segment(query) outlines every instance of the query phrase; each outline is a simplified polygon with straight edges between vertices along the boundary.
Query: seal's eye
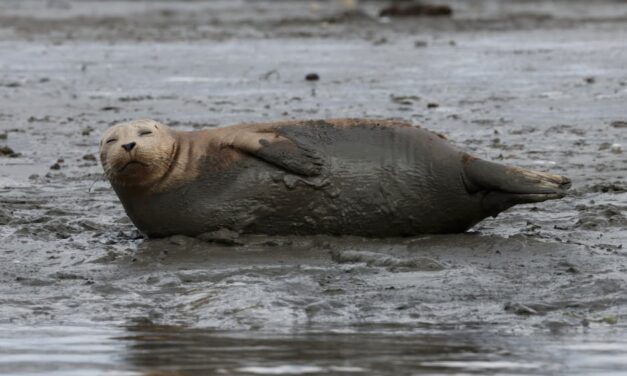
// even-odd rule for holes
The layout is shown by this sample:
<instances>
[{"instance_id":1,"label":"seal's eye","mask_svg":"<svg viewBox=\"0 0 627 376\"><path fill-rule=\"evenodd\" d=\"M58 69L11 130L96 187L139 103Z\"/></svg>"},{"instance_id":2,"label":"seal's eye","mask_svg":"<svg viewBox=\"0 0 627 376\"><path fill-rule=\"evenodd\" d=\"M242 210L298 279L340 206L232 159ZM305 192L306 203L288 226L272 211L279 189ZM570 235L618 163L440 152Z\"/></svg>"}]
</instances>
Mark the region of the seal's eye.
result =
<instances>
[{"instance_id":1,"label":"seal's eye","mask_svg":"<svg viewBox=\"0 0 627 376\"><path fill-rule=\"evenodd\" d=\"M143 130L139 132L139 136L142 136L152 134L152 131L148 130Z\"/></svg>"},{"instance_id":2,"label":"seal's eye","mask_svg":"<svg viewBox=\"0 0 627 376\"><path fill-rule=\"evenodd\" d=\"M108 144L118 141L116 140L118 139L113 138L110 139L105 142Z\"/></svg>"}]
</instances>

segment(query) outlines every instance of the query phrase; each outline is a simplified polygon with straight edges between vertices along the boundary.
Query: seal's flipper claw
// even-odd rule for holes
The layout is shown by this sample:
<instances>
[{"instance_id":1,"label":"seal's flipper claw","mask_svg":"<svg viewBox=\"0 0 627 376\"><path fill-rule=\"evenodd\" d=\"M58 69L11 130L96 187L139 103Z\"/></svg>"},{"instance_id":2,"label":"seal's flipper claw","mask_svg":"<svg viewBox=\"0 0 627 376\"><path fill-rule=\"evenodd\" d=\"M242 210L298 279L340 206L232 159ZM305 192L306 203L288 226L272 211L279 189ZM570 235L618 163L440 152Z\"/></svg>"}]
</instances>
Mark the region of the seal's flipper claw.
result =
<instances>
[{"instance_id":1,"label":"seal's flipper claw","mask_svg":"<svg viewBox=\"0 0 627 376\"><path fill-rule=\"evenodd\" d=\"M515 167L508 166L482 160L466 155L463 158L464 181L469 192L488 191L509 194L516 203L538 202L563 197L571 184L570 179L562 176Z\"/></svg>"}]
</instances>

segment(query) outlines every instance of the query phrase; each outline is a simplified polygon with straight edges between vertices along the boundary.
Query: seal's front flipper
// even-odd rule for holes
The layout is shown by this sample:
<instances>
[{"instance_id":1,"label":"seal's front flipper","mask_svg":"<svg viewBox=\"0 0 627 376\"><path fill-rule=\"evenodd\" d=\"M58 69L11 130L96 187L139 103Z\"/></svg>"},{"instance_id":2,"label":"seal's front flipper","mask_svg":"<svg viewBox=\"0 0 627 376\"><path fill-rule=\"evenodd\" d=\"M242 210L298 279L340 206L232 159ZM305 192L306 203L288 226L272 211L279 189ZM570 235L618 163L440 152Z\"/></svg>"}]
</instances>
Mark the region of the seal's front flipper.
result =
<instances>
[{"instance_id":1,"label":"seal's front flipper","mask_svg":"<svg viewBox=\"0 0 627 376\"><path fill-rule=\"evenodd\" d=\"M475 158L466 154L463 158L464 182L469 193L475 193L481 191L488 192L485 198L486 206L501 206L506 208L517 204L541 202L552 199L558 199L564 197L571 184L570 179L562 176L515 167L507 166Z\"/></svg>"},{"instance_id":2,"label":"seal's front flipper","mask_svg":"<svg viewBox=\"0 0 627 376\"><path fill-rule=\"evenodd\" d=\"M273 132L264 132L244 131L236 134L230 145L252 156L256 157L276 166L298 175L309 176L315 176L320 175L324 162L320 155L313 150L298 144L287 138L279 135Z\"/></svg>"}]
</instances>

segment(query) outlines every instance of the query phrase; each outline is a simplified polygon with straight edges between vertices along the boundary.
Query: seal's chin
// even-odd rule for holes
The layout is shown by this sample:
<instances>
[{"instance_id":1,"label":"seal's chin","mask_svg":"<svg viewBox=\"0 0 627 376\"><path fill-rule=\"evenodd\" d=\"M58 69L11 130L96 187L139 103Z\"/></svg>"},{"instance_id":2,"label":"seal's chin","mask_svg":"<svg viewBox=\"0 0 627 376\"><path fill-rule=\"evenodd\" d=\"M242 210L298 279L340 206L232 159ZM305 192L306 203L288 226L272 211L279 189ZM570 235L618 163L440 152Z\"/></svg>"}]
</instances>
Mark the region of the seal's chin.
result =
<instances>
[{"instance_id":1,"label":"seal's chin","mask_svg":"<svg viewBox=\"0 0 627 376\"><path fill-rule=\"evenodd\" d=\"M131 172L139 170L143 168L148 167L148 165L142 162L135 160L131 160L125 164L120 168L119 168L117 172L120 173L127 172Z\"/></svg>"},{"instance_id":2,"label":"seal's chin","mask_svg":"<svg viewBox=\"0 0 627 376\"><path fill-rule=\"evenodd\" d=\"M126 186L138 186L148 184L153 173L151 165L142 161L135 159L131 159L123 161L117 161L111 164L109 168L104 168L109 179L117 185Z\"/></svg>"}]
</instances>

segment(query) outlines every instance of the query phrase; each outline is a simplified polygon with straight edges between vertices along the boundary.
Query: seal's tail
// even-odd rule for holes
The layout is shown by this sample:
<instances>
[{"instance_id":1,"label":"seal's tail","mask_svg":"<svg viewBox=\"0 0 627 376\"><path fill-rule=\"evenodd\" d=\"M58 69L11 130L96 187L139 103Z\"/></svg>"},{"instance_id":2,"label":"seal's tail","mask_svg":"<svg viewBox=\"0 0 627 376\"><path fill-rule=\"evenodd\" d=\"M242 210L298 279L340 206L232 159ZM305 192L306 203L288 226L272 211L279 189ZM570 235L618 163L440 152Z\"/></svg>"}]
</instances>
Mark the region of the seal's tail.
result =
<instances>
[{"instance_id":1,"label":"seal's tail","mask_svg":"<svg viewBox=\"0 0 627 376\"><path fill-rule=\"evenodd\" d=\"M512 205L527 203L541 202L546 200L563 198L571 185L570 179L562 176L494 163L486 161L466 155L463 159L464 167L464 181L469 192L488 191L494 193L502 198L506 197L508 202Z\"/></svg>"}]
</instances>

